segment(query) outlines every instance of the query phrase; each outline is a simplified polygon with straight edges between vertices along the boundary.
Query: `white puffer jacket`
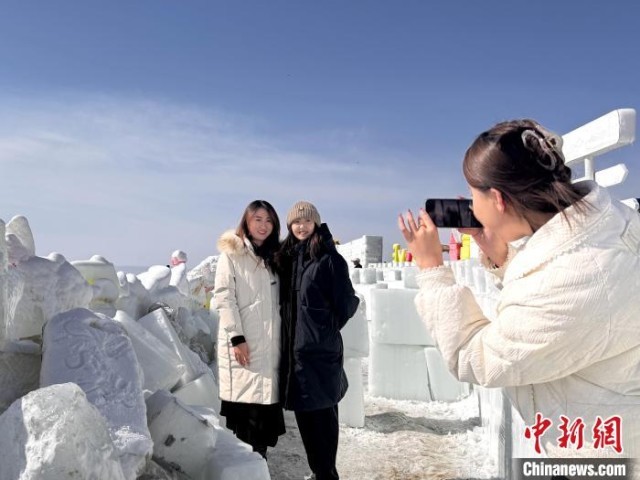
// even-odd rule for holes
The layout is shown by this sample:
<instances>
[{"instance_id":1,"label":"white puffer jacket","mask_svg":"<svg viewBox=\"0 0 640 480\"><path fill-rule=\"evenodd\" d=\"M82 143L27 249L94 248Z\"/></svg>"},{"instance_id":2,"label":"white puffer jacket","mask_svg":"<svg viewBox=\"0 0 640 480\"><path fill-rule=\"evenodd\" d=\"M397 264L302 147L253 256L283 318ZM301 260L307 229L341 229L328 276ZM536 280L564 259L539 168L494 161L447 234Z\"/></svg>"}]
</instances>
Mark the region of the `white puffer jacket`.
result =
<instances>
[{"instance_id":1,"label":"white puffer jacket","mask_svg":"<svg viewBox=\"0 0 640 480\"><path fill-rule=\"evenodd\" d=\"M577 451L556 448L562 414L572 422L583 418L585 443L593 440L592 429L598 416L605 420L615 415L622 416L623 455L637 458L640 454L640 215L618 202L612 202L606 190L590 182L590 192L585 198L592 206L584 215L572 207L565 210L570 226L559 213L531 236L506 267L495 322L485 318L469 289L456 285L451 269L445 266L426 270L419 274L420 291L415 304L452 372L460 380L491 387L504 387L513 404L528 425L534 425L537 411L553 422L542 442L550 456L594 456L588 449Z\"/></svg>"},{"instance_id":2,"label":"white puffer jacket","mask_svg":"<svg viewBox=\"0 0 640 480\"><path fill-rule=\"evenodd\" d=\"M244 403L273 404L278 402L278 372L280 356L281 321L279 311L279 282L277 276L266 267L263 260L256 256L249 241L244 241L231 230L223 234L218 242L218 248L221 254L218 260L215 279L214 299L220 318L220 325L218 337L218 365L220 388L220 396L222 400ZM231 338L243 334L248 345L250 364L244 368L237 362L233 353Z\"/></svg>"}]
</instances>

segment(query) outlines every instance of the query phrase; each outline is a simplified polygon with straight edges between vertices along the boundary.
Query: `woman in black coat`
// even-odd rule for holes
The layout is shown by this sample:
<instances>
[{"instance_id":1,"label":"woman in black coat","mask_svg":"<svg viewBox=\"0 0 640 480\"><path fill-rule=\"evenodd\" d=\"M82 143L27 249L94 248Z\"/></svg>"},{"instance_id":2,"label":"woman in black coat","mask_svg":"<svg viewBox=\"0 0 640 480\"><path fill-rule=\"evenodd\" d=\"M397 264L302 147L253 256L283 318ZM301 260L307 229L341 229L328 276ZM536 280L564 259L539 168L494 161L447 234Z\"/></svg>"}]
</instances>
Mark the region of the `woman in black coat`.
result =
<instances>
[{"instance_id":1,"label":"woman in black coat","mask_svg":"<svg viewBox=\"0 0 640 480\"><path fill-rule=\"evenodd\" d=\"M359 301L351 284L346 261L336 250L333 239L326 224L322 224L317 209L309 202L297 202L289 212L287 218L288 235L283 244L277 259L280 270L281 284L282 350L280 376L280 399L285 409L294 411L311 470L317 480L338 479L336 460L339 430L337 404L345 395L348 384L343 368L343 344L340 330L357 310Z\"/></svg>"}]
</instances>

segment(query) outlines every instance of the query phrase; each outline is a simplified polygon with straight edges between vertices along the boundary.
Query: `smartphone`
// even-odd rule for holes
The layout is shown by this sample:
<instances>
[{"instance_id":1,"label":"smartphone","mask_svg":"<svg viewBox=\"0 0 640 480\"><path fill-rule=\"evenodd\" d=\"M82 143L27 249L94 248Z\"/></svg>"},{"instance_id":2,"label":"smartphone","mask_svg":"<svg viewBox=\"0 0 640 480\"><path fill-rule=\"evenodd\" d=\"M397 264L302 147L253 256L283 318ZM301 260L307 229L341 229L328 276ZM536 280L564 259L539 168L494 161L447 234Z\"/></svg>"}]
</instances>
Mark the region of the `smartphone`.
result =
<instances>
[{"instance_id":1,"label":"smartphone","mask_svg":"<svg viewBox=\"0 0 640 480\"><path fill-rule=\"evenodd\" d=\"M437 227L452 228L482 228L482 225L473 214L471 206L471 200L465 199L427 199L425 205L426 211Z\"/></svg>"}]
</instances>

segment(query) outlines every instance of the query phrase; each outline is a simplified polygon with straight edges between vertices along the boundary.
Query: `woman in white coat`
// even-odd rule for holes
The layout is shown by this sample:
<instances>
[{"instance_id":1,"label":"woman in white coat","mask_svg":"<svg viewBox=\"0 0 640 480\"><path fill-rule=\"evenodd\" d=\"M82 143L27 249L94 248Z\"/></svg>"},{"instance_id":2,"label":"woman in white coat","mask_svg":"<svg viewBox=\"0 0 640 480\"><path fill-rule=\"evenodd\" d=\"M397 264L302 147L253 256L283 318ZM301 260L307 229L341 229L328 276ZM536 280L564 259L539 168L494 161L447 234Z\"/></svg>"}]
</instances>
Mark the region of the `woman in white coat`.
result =
<instances>
[{"instance_id":1,"label":"woman in white coat","mask_svg":"<svg viewBox=\"0 0 640 480\"><path fill-rule=\"evenodd\" d=\"M263 200L255 200L247 206L236 231L225 232L217 243L220 254L217 264L214 292L214 299L220 318L220 327L218 337L218 364L221 405L221 415L226 416L226 425L243 441L249 444L266 459L267 447L276 445L278 436L285 433L284 419L278 396L278 373L280 357L280 337L281 323L279 311L279 280L272 267L273 255L279 248L280 221L272 205Z\"/></svg>"},{"instance_id":2,"label":"woman in white coat","mask_svg":"<svg viewBox=\"0 0 640 480\"><path fill-rule=\"evenodd\" d=\"M483 253L480 260L500 279L502 286L495 321L486 319L469 289L456 284L451 268L444 266L438 232L429 216L422 210L417 223L410 211L398 224L421 271L416 305L451 371L460 380L490 387L503 387L527 425L536 427L538 446L550 456L616 456L637 458L640 452L640 214L611 198L605 189L592 182L571 183L571 171L565 164L561 149L561 138L528 119L501 123L479 136L466 152L462 168L473 198L473 212L485 228L469 229ZM559 442L564 428L582 423L583 445Z\"/></svg>"}]
</instances>

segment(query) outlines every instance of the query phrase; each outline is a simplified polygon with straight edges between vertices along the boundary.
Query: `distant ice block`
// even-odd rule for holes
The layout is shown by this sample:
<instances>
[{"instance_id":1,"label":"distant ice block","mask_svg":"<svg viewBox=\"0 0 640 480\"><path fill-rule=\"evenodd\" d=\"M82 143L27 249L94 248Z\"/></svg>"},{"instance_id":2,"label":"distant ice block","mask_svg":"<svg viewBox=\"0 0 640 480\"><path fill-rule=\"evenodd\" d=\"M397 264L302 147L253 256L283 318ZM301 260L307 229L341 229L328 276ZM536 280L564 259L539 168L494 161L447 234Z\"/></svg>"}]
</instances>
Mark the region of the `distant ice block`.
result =
<instances>
[{"instance_id":1,"label":"distant ice block","mask_svg":"<svg viewBox=\"0 0 640 480\"><path fill-rule=\"evenodd\" d=\"M369 372L369 391L371 395L397 399L427 401L432 400L429 392L428 373L423 347L410 345L389 345L373 342L371 346Z\"/></svg>"},{"instance_id":2,"label":"distant ice block","mask_svg":"<svg viewBox=\"0 0 640 480\"><path fill-rule=\"evenodd\" d=\"M433 346L434 342L422 320L418 314L414 302L418 290L402 289L379 289L371 291L371 337L373 341L380 343L391 344Z\"/></svg>"},{"instance_id":3,"label":"distant ice block","mask_svg":"<svg viewBox=\"0 0 640 480\"><path fill-rule=\"evenodd\" d=\"M101 279L110 280L115 286L119 283L116 271L114 265L102 256L98 255L94 255L88 260L73 261L71 263L81 274L89 284L93 284L96 280ZM114 297L110 297L113 299L117 298L118 294Z\"/></svg>"},{"instance_id":4,"label":"distant ice block","mask_svg":"<svg viewBox=\"0 0 640 480\"><path fill-rule=\"evenodd\" d=\"M26 353L15 352L11 345L0 345L0 413L4 412L14 401L39 387L39 381L41 361L39 348L36 352L30 354Z\"/></svg>"},{"instance_id":5,"label":"distant ice block","mask_svg":"<svg viewBox=\"0 0 640 480\"><path fill-rule=\"evenodd\" d=\"M204 406L212 408L215 412L219 413L221 404L219 397L219 389L212 374L205 373L201 375L196 379L180 387L173 392L174 396L187 405L192 406Z\"/></svg>"},{"instance_id":6,"label":"distant ice block","mask_svg":"<svg viewBox=\"0 0 640 480\"><path fill-rule=\"evenodd\" d=\"M175 386L186 371L186 365L174 352L159 339L145 328L122 311L118 311L114 319L123 326L130 338L137 358L144 375L143 389L152 393L161 389L169 390Z\"/></svg>"},{"instance_id":7,"label":"distant ice block","mask_svg":"<svg viewBox=\"0 0 640 480\"><path fill-rule=\"evenodd\" d=\"M99 255L94 255L88 260L75 261L71 263L81 274L93 290L93 297L90 304L91 310L110 316L115 315L116 309L114 304L120 295L119 282L114 265L103 257Z\"/></svg>"},{"instance_id":8,"label":"distant ice block","mask_svg":"<svg viewBox=\"0 0 640 480\"><path fill-rule=\"evenodd\" d=\"M81 479L119 480L126 479L110 436L105 420L97 409L89 403L83 391L73 383L65 383L35 390L15 402L0 417L0 478L7 480L21 479L36 480L58 480Z\"/></svg>"},{"instance_id":9,"label":"distant ice block","mask_svg":"<svg viewBox=\"0 0 640 480\"><path fill-rule=\"evenodd\" d=\"M150 455L153 447L146 421L146 410L142 388L142 372L130 340L124 329L112 319L101 317L86 309L74 309L55 316L46 325L44 330L42 363L40 380L42 386L71 382L80 386L89 400L105 417L127 479L135 479Z\"/></svg>"},{"instance_id":10,"label":"distant ice block","mask_svg":"<svg viewBox=\"0 0 640 480\"><path fill-rule=\"evenodd\" d=\"M362 270L360 274L360 282L358 283L365 284L375 284L378 279L377 276L377 270L374 268L364 268L357 270Z\"/></svg>"},{"instance_id":11,"label":"distant ice block","mask_svg":"<svg viewBox=\"0 0 640 480\"><path fill-rule=\"evenodd\" d=\"M192 478L198 478L202 472L203 468L213 453L218 433L210 421L184 404L167 391L159 390L147 399L147 416L149 428L154 445L153 450L154 456L182 471Z\"/></svg>"},{"instance_id":12,"label":"distant ice block","mask_svg":"<svg viewBox=\"0 0 640 480\"><path fill-rule=\"evenodd\" d=\"M88 307L93 295L91 288L77 270L62 255L53 253L46 258L38 257L32 257L18 264L12 271L12 283L24 285L22 288L8 288L7 304L15 306L14 317L7 320L7 338L13 340L41 335L43 324L57 314L78 307Z\"/></svg>"},{"instance_id":13,"label":"distant ice block","mask_svg":"<svg viewBox=\"0 0 640 480\"><path fill-rule=\"evenodd\" d=\"M417 281L417 275L420 269L416 266L407 266L402 269L402 276L403 284L404 288L411 289L415 289L419 288Z\"/></svg>"},{"instance_id":14,"label":"distant ice block","mask_svg":"<svg viewBox=\"0 0 640 480\"><path fill-rule=\"evenodd\" d=\"M218 434L216 444L211 456L207 461L204 469L202 473L199 477L194 477L200 480L271 480L270 474L267 466L267 462L247 444L242 442L229 431L221 427L215 427Z\"/></svg>"},{"instance_id":15,"label":"distant ice block","mask_svg":"<svg viewBox=\"0 0 640 480\"><path fill-rule=\"evenodd\" d=\"M430 393L433 400L442 401L455 401L469 394L469 384L458 381L447 369L443 358L439 351L434 347L429 347L424 349L428 372Z\"/></svg>"},{"instance_id":16,"label":"distant ice block","mask_svg":"<svg viewBox=\"0 0 640 480\"><path fill-rule=\"evenodd\" d=\"M383 280L389 282L401 280L401 271L397 269L384 269L383 272Z\"/></svg>"},{"instance_id":17,"label":"distant ice block","mask_svg":"<svg viewBox=\"0 0 640 480\"><path fill-rule=\"evenodd\" d=\"M361 358L345 358L344 363L344 369L349 383L349 387L344 398L340 402L338 407L339 415L339 422L351 427L358 428L364 427L365 420L364 399L362 368L362 362Z\"/></svg>"},{"instance_id":18,"label":"distant ice block","mask_svg":"<svg viewBox=\"0 0 640 480\"><path fill-rule=\"evenodd\" d=\"M353 316L341 330L341 334L343 339L344 349L344 356L348 358L357 357L365 357L369 355L369 339L368 322L366 316L366 306L363 294L357 293L360 299L360 303L357 310Z\"/></svg>"}]
</instances>

